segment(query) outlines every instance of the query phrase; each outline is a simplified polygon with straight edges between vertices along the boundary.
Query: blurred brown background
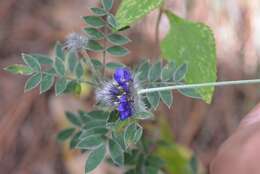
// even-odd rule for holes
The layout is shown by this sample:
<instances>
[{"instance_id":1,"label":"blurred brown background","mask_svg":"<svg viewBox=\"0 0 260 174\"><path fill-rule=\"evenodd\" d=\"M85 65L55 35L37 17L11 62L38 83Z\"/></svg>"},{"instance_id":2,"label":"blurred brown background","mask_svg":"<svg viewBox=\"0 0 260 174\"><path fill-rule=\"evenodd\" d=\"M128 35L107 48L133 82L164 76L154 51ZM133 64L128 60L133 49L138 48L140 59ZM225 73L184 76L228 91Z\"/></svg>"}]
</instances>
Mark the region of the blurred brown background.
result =
<instances>
[{"instance_id":1,"label":"blurred brown background","mask_svg":"<svg viewBox=\"0 0 260 174\"><path fill-rule=\"evenodd\" d=\"M55 97L52 91L40 96L37 90L23 95L24 77L8 74L1 69L7 65L14 63L21 63L20 53L25 52L52 54L52 49L56 40L63 41L65 36L71 32L80 30L85 25L79 17L89 14L88 8L95 5L97 1L91 0L0 0L0 127L0 174L62 174L71 173L78 174L83 173L85 156L69 151L67 147L58 143L55 139L55 135L59 129L67 125L63 114L64 110L75 110L79 108L90 110L93 103L90 97L91 91L87 88L81 97L67 96ZM233 80L259 78L260 36L260 0L168 0L166 6L181 16L189 19L206 23L213 29L217 41L218 73L218 80ZM234 130L243 116L259 101L260 96L259 85L247 85L243 86L237 86L217 88L214 97L212 104L208 105L202 102L187 98L175 93L174 98L174 107L169 111L165 106L161 105L160 110L170 121L173 133L177 142L192 148L198 155L203 164L207 167L219 146ZM154 11L127 32L132 41L129 47L131 51L130 57L123 62L129 65L133 65L141 58L147 57L152 58L158 57L159 51L156 46L154 34L156 17L158 12ZM168 27L166 18L162 18L160 30L162 38L167 31ZM95 172L102 173L108 166L103 166Z\"/></svg>"}]
</instances>

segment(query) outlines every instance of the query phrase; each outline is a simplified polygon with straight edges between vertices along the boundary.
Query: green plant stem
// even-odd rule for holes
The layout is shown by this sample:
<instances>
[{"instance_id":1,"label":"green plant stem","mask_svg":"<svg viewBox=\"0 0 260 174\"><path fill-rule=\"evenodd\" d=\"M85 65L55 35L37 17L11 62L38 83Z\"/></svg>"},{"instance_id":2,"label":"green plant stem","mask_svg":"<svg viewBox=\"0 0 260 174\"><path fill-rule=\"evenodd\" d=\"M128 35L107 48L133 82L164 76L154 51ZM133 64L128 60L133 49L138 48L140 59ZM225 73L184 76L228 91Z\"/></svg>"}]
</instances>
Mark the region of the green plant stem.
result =
<instances>
[{"instance_id":1,"label":"green plant stem","mask_svg":"<svg viewBox=\"0 0 260 174\"><path fill-rule=\"evenodd\" d=\"M204 83L194 84L180 85L168 86L162 87L148 88L139 90L138 93L139 94L149 93L161 91L174 90L182 89L193 88L209 87L214 86L221 86L236 85L249 84L253 84L260 83L260 79L253 79L249 80L244 80L230 81L214 82Z\"/></svg>"}]
</instances>

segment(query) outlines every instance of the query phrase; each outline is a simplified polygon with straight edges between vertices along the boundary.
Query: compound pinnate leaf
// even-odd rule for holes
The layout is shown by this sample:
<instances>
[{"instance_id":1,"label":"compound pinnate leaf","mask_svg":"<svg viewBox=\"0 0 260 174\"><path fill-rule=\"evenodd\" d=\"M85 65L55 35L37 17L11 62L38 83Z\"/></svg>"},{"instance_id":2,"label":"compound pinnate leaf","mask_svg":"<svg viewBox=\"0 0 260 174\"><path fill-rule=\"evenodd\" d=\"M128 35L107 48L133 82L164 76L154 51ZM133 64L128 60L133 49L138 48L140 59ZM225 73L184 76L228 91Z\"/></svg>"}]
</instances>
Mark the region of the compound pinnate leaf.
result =
<instances>
[{"instance_id":1,"label":"compound pinnate leaf","mask_svg":"<svg viewBox=\"0 0 260 174\"><path fill-rule=\"evenodd\" d=\"M141 80L141 81L146 79L147 78L150 66L147 60L144 60L140 65L137 70L137 73L139 73L139 77L138 75L139 80Z\"/></svg>"},{"instance_id":2,"label":"compound pinnate leaf","mask_svg":"<svg viewBox=\"0 0 260 174\"><path fill-rule=\"evenodd\" d=\"M124 153L121 147L118 143L113 140L109 140L108 144L110 155L112 160L116 165L121 166L124 164Z\"/></svg>"},{"instance_id":3,"label":"compound pinnate leaf","mask_svg":"<svg viewBox=\"0 0 260 174\"><path fill-rule=\"evenodd\" d=\"M90 50L91 51L99 52L103 50L103 48L97 41L93 40L89 40L87 44L86 49Z\"/></svg>"},{"instance_id":4,"label":"compound pinnate leaf","mask_svg":"<svg viewBox=\"0 0 260 174\"><path fill-rule=\"evenodd\" d=\"M22 56L24 63L30 67L35 71L39 72L41 69L41 68L40 64L36 58L30 55L26 54L22 54Z\"/></svg>"},{"instance_id":5,"label":"compound pinnate leaf","mask_svg":"<svg viewBox=\"0 0 260 174\"><path fill-rule=\"evenodd\" d=\"M122 1L116 14L116 18L118 22L117 30L118 29L120 29L130 25L130 24L134 23L139 19L147 14L151 11L159 7L163 1L164 0L141 0L143 1L137 0L122 0Z\"/></svg>"},{"instance_id":6,"label":"compound pinnate leaf","mask_svg":"<svg viewBox=\"0 0 260 174\"><path fill-rule=\"evenodd\" d=\"M148 74L148 80L151 81L155 81L159 79L160 78L161 70L161 64L159 60L158 62L157 62L150 67Z\"/></svg>"},{"instance_id":7,"label":"compound pinnate leaf","mask_svg":"<svg viewBox=\"0 0 260 174\"><path fill-rule=\"evenodd\" d=\"M137 119L144 120L153 118L153 113L146 111L142 111L144 112L138 112L135 114L135 118Z\"/></svg>"},{"instance_id":8,"label":"compound pinnate leaf","mask_svg":"<svg viewBox=\"0 0 260 174\"><path fill-rule=\"evenodd\" d=\"M107 52L114 56L119 56L117 57L126 56L129 52L126 48L119 46L111 46L113 47L109 47L107 50Z\"/></svg>"},{"instance_id":9,"label":"compound pinnate leaf","mask_svg":"<svg viewBox=\"0 0 260 174\"><path fill-rule=\"evenodd\" d=\"M98 165L102 162L105 157L106 151L105 145L103 144L101 145L96 149L91 152L90 153L86 162L85 167L85 172L86 174L91 172L98 167Z\"/></svg>"},{"instance_id":10,"label":"compound pinnate leaf","mask_svg":"<svg viewBox=\"0 0 260 174\"><path fill-rule=\"evenodd\" d=\"M125 128L124 133L124 144L128 146L129 145L133 144L137 144L141 138L143 132L143 128L137 123L133 123L129 125Z\"/></svg>"},{"instance_id":11,"label":"compound pinnate leaf","mask_svg":"<svg viewBox=\"0 0 260 174\"><path fill-rule=\"evenodd\" d=\"M99 17L95 16L87 16L83 17L84 21L89 25L96 28L102 28L105 24L103 20Z\"/></svg>"},{"instance_id":12,"label":"compound pinnate leaf","mask_svg":"<svg viewBox=\"0 0 260 174\"><path fill-rule=\"evenodd\" d=\"M113 5L113 0L101 0L102 5L104 8L104 9L108 10L112 9Z\"/></svg>"},{"instance_id":13,"label":"compound pinnate leaf","mask_svg":"<svg viewBox=\"0 0 260 174\"><path fill-rule=\"evenodd\" d=\"M112 28L116 29L118 25L116 20L114 16L111 14L110 13L107 17L107 21Z\"/></svg>"},{"instance_id":14,"label":"compound pinnate leaf","mask_svg":"<svg viewBox=\"0 0 260 174\"><path fill-rule=\"evenodd\" d=\"M89 136L83 139L77 144L76 148L81 149L85 149L89 150L96 149L99 145L103 143L103 140L100 135L92 135L90 136Z\"/></svg>"},{"instance_id":15,"label":"compound pinnate leaf","mask_svg":"<svg viewBox=\"0 0 260 174\"><path fill-rule=\"evenodd\" d=\"M104 38L104 34L100 31L99 31L95 28L90 28L92 27L89 28L85 28L84 30L90 38L90 39L99 40Z\"/></svg>"},{"instance_id":16,"label":"compound pinnate leaf","mask_svg":"<svg viewBox=\"0 0 260 174\"><path fill-rule=\"evenodd\" d=\"M185 81L190 84L196 83L211 82L216 82L216 52L214 35L209 27L201 23L197 23L185 20L166 10L166 14L169 20L170 24L170 31L163 40L160 45L162 54L166 59L171 60L175 60L178 65L185 63L189 64L189 70L185 77ZM214 87L197 88L196 90L208 104L210 103L214 91Z\"/></svg>"},{"instance_id":17,"label":"compound pinnate leaf","mask_svg":"<svg viewBox=\"0 0 260 174\"><path fill-rule=\"evenodd\" d=\"M74 69L76 65L77 61L76 62L77 58L75 51L69 51L66 55L67 65L70 72L73 73L74 71Z\"/></svg>"},{"instance_id":18,"label":"compound pinnate leaf","mask_svg":"<svg viewBox=\"0 0 260 174\"><path fill-rule=\"evenodd\" d=\"M92 120L87 122L86 122L84 126L84 130L85 128L86 130L98 127L102 127L103 129L106 125L106 120Z\"/></svg>"},{"instance_id":19,"label":"compound pinnate leaf","mask_svg":"<svg viewBox=\"0 0 260 174\"><path fill-rule=\"evenodd\" d=\"M93 120L97 120L106 121L107 120L109 116L109 112L104 111L100 110L94 110L90 112L88 112L88 114Z\"/></svg>"},{"instance_id":20,"label":"compound pinnate leaf","mask_svg":"<svg viewBox=\"0 0 260 174\"><path fill-rule=\"evenodd\" d=\"M99 135L101 136L107 133L108 131L106 128L102 127L94 127L90 129L88 129L83 131L79 138L79 139L83 139L89 136L94 135Z\"/></svg>"},{"instance_id":21,"label":"compound pinnate leaf","mask_svg":"<svg viewBox=\"0 0 260 174\"><path fill-rule=\"evenodd\" d=\"M11 65L3 69L6 71L11 72L9 73L20 74L27 75L31 75L33 72L32 68L24 65L18 64L13 64L15 65Z\"/></svg>"},{"instance_id":22,"label":"compound pinnate leaf","mask_svg":"<svg viewBox=\"0 0 260 174\"><path fill-rule=\"evenodd\" d=\"M111 34L107 37L108 41L112 43L113 44L118 45L120 45L118 46L123 45L129 42L129 39L125 36L118 34L112 33L114 34Z\"/></svg>"},{"instance_id":23,"label":"compound pinnate leaf","mask_svg":"<svg viewBox=\"0 0 260 174\"><path fill-rule=\"evenodd\" d=\"M162 98L163 103L165 103L168 107L169 109L173 103L173 98L172 91L168 90L170 91L166 90L168 91L161 91L159 92L160 96L161 100Z\"/></svg>"},{"instance_id":24,"label":"compound pinnate leaf","mask_svg":"<svg viewBox=\"0 0 260 174\"><path fill-rule=\"evenodd\" d=\"M106 67L110 69L114 70L118 68L125 67L125 65L121 63L114 62L110 62L106 64Z\"/></svg>"},{"instance_id":25,"label":"compound pinnate leaf","mask_svg":"<svg viewBox=\"0 0 260 174\"><path fill-rule=\"evenodd\" d=\"M32 90L34 88L39 84L40 84L42 76L41 73L37 73L33 75L26 81L25 86L24 88L25 92Z\"/></svg>"},{"instance_id":26,"label":"compound pinnate leaf","mask_svg":"<svg viewBox=\"0 0 260 174\"><path fill-rule=\"evenodd\" d=\"M176 70L173 75L173 80L176 81L180 81L184 79L186 74L188 70L188 66L185 62L184 64L180 65Z\"/></svg>"},{"instance_id":27,"label":"compound pinnate leaf","mask_svg":"<svg viewBox=\"0 0 260 174\"><path fill-rule=\"evenodd\" d=\"M83 77L84 71L83 66L82 65L80 61L79 60L75 68L75 72L77 79L81 79L82 75Z\"/></svg>"},{"instance_id":28,"label":"compound pinnate leaf","mask_svg":"<svg viewBox=\"0 0 260 174\"><path fill-rule=\"evenodd\" d=\"M40 93L43 93L47 91L52 87L54 80L54 76L51 74L42 74L42 78L40 84Z\"/></svg>"},{"instance_id":29,"label":"compound pinnate leaf","mask_svg":"<svg viewBox=\"0 0 260 174\"><path fill-rule=\"evenodd\" d=\"M71 112L65 112L65 114L70 123L71 123L76 126L81 126L81 122L79 117L75 114Z\"/></svg>"},{"instance_id":30,"label":"compound pinnate leaf","mask_svg":"<svg viewBox=\"0 0 260 174\"><path fill-rule=\"evenodd\" d=\"M57 58L58 57L63 60L64 60L64 55L62 47L62 44L60 42L56 42L55 49L55 53Z\"/></svg>"},{"instance_id":31,"label":"compound pinnate leaf","mask_svg":"<svg viewBox=\"0 0 260 174\"><path fill-rule=\"evenodd\" d=\"M79 138L82 132L80 131L78 132L71 138L70 143L70 148L73 149L74 149L76 145L77 145L80 140Z\"/></svg>"},{"instance_id":32,"label":"compound pinnate leaf","mask_svg":"<svg viewBox=\"0 0 260 174\"><path fill-rule=\"evenodd\" d=\"M54 67L56 71L59 76L64 76L65 74L65 68L63 60L58 57L56 57L54 65Z\"/></svg>"},{"instance_id":33,"label":"compound pinnate leaf","mask_svg":"<svg viewBox=\"0 0 260 174\"><path fill-rule=\"evenodd\" d=\"M66 90L68 83L68 82L66 78L61 78L57 80L55 84L55 92L56 96L58 96L62 94L64 94L62 93Z\"/></svg>"},{"instance_id":34,"label":"compound pinnate leaf","mask_svg":"<svg viewBox=\"0 0 260 174\"><path fill-rule=\"evenodd\" d=\"M93 65L97 70L102 68L102 64L99 60L95 59L91 59L91 61Z\"/></svg>"},{"instance_id":35,"label":"compound pinnate leaf","mask_svg":"<svg viewBox=\"0 0 260 174\"><path fill-rule=\"evenodd\" d=\"M49 56L41 54L29 54L32 56L36 59L37 59L40 64L44 64L51 65L53 64L53 61Z\"/></svg>"},{"instance_id":36,"label":"compound pinnate leaf","mask_svg":"<svg viewBox=\"0 0 260 174\"><path fill-rule=\"evenodd\" d=\"M148 93L146 94L148 101L153 109L156 110L160 103L160 96L158 92L151 92L153 93Z\"/></svg>"},{"instance_id":37,"label":"compound pinnate leaf","mask_svg":"<svg viewBox=\"0 0 260 174\"><path fill-rule=\"evenodd\" d=\"M192 88L187 88L185 89L178 89L179 92L185 96L197 99L201 99L202 98L196 89Z\"/></svg>"},{"instance_id":38,"label":"compound pinnate leaf","mask_svg":"<svg viewBox=\"0 0 260 174\"><path fill-rule=\"evenodd\" d=\"M63 141L67 140L71 135L72 137L73 132L74 134L75 128L68 128L66 129L65 129L58 133L57 138L59 141Z\"/></svg>"},{"instance_id":39,"label":"compound pinnate leaf","mask_svg":"<svg viewBox=\"0 0 260 174\"><path fill-rule=\"evenodd\" d=\"M168 81L172 80L174 72L176 67L175 68L175 63L173 62L169 62L171 63L166 64L163 68L161 72L161 80L164 81Z\"/></svg>"},{"instance_id":40,"label":"compound pinnate leaf","mask_svg":"<svg viewBox=\"0 0 260 174\"><path fill-rule=\"evenodd\" d=\"M94 8L90 8L90 9L92 12L94 14L98 16L102 16L106 15L106 11L104 9L100 8L92 7Z\"/></svg>"}]
</instances>

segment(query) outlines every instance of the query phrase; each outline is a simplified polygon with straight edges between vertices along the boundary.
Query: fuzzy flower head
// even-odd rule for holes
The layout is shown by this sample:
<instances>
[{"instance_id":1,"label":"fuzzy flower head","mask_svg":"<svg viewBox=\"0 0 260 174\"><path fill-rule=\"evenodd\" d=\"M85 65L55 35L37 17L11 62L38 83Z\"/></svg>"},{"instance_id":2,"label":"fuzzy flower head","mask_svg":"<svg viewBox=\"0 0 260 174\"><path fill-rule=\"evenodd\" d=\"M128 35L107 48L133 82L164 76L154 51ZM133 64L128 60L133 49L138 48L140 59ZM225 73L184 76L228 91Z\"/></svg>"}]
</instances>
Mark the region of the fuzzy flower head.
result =
<instances>
[{"instance_id":1,"label":"fuzzy flower head","mask_svg":"<svg viewBox=\"0 0 260 174\"><path fill-rule=\"evenodd\" d=\"M124 120L132 116L144 106L144 105L141 98L142 97L137 94L137 90L139 86L138 80L136 80L131 72L128 68L117 68L114 73L113 80L106 82L103 83L102 87L97 90L96 93L96 98L98 102L102 103L106 106L110 107L114 107L118 110L120 119Z\"/></svg>"},{"instance_id":2,"label":"fuzzy flower head","mask_svg":"<svg viewBox=\"0 0 260 174\"><path fill-rule=\"evenodd\" d=\"M77 51L84 48L88 42L88 38L85 36L78 33L77 33L73 32L75 33L70 33L66 38L65 45L64 43L64 48L72 51Z\"/></svg>"}]
</instances>

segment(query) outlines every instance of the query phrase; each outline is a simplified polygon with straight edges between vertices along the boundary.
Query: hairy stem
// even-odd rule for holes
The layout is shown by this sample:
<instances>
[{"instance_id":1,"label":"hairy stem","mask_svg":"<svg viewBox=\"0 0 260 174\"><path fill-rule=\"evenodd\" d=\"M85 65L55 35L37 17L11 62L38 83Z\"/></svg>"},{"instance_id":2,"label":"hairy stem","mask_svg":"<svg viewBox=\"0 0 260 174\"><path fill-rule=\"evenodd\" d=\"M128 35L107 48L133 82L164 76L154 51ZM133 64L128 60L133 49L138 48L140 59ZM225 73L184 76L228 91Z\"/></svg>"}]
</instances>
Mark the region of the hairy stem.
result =
<instances>
[{"instance_id":1,"label":"hairy stem","mask_svg":"<svg viewBox=\"0 0 260 174\"><path fill-rule=\"evenodd\" d=\"M180 85L168 86L162 87L148 88L139 90L138 93L139 94L149 93L161 91L174 90L180 89L195 88L207 87L216 86L223 86L234 85L249 84L253 84L260 83L260 79L253 79L249 80L244 80L230 81L214 82L204 83L194 84Z\"/></svg>"}]
</instances>

